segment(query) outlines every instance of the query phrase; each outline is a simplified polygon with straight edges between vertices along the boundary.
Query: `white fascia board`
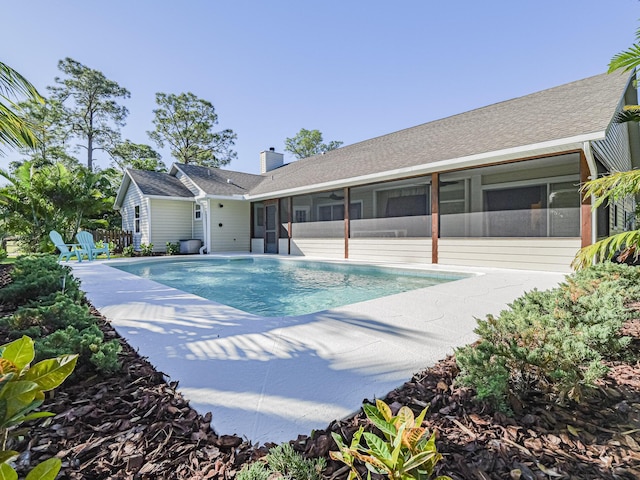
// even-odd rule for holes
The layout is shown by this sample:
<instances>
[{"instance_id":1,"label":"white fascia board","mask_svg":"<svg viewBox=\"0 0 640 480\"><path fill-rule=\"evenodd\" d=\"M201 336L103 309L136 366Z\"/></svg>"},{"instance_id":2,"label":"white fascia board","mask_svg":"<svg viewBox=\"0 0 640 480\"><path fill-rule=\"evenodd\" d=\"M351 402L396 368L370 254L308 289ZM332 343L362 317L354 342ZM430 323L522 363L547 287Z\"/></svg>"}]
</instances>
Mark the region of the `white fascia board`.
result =
<instances>
[{"instance_id":1,"label":"white fascia board","mask_svg":"<svg viewBox=\"0 0 640 480\"><path fill-rule=\"evenodd\" d=\"M114 203L114 210L120 210L123 201L129 186L132 181L132 179L126 170L123 175L123 179L117 193Z\"/></svg>"},{"instance_id":2,"label":"white fascia board","mask_svg":"<svg viewBox=\"0 0 640 480\"><path fill-rule=\"evenodd\" d=\"M232 194L234 195L220 195L210 194L206 194L204 195L196 197L199 198L205 198L219 200L246 200L249 198L248 195Z\"/></svg>"},{"instance_id":3,"label":"white fascia board","mask_svg":"<svg viewBox=\"0 0 640 480\"><path fill-rule=\"evenodd\" d=\"M278 191L255 195L246 195L245 198L253 201L329 190L414 176L463 168L476 167L492 163L564 152L565 151L582 149L585 142L605 139L605 131L571 137L528 145L451 159L365 175Z\"/></svg>"},{"instance_id":4,"label":"white fascia board","mask_svg":"<svg viewBox=\"0 0 640 480\"><path fill-rule=\"evenodd\" d=\"M176 197L172 196L152 195L147 195L143 194L144 199L145 198L152 199L165 200L186 201L194 202L195 198L196 197Z\"/></svg>"}]
</instances>

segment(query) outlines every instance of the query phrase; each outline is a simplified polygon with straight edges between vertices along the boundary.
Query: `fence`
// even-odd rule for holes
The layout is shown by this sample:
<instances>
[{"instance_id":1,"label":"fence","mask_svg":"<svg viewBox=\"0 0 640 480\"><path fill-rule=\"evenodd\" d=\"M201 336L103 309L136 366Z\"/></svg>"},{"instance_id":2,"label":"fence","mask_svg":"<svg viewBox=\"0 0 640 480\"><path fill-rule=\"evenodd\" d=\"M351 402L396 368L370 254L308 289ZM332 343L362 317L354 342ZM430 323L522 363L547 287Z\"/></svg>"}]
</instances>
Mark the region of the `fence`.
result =
<instances>
[{"instance_id":1,"label":"fence","mask_svg":"<svg viewBox=\"0 0 640 480\"><path fill-rule=\"evenodd\" d=\"M113 242L115 245L115 252L121 252L123 248L132 244L133 240L131 231L111 230L97 229L99 230L88 230L93 236L95 241L102 241L105 243Z\"/></svg>"}]
</instances>

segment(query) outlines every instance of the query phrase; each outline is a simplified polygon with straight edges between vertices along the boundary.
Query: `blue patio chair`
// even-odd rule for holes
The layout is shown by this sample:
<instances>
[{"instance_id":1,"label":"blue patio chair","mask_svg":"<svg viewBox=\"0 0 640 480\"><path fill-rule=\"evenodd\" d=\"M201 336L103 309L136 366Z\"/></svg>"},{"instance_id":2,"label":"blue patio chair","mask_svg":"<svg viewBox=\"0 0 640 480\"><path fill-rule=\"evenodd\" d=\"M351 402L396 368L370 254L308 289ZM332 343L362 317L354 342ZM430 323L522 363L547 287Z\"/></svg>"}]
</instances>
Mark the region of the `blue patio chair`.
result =
<instances>
[{"instance_id":1,"label":"blue patio chair","mask_svg":"<svg viewBox=\"0 0 640 480\"><path fill-rule=\"evenodd\" d=\"M60 253L57 261L61 261L63 260L68 261L71 257L75 256L79 262L83 261L82 260L82 255L86 252L84 252L79 244L66 244L63 239L60 233L54 230L50 232L49 236L51 240Z\"/></svg>"},{"instance_id":2,"label":"blue patio chair","mask_svg":"<svg viewBox=\"0 0 640 480\"><path fill-rule=\"evenodd\" d=\"M76 239L81 246L84 254L85 252L88 256L88 260L92 261L94 259L100 254L102 253L106 254L107 258L110 259L110 254L108 245L101 247L97 247L95 244L94 239L91 233L86 231L82 231L76 234Z\"/></svg>"}]
</instances>

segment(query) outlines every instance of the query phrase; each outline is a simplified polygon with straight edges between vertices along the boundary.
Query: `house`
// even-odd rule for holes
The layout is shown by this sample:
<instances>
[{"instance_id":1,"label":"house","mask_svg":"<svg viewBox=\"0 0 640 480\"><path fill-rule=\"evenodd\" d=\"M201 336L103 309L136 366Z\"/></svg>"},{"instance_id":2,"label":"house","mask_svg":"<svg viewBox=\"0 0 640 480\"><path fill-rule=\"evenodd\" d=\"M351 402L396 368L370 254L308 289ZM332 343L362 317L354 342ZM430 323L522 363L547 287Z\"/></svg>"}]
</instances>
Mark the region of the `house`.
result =
<instances>
[{"instance_id":1,"label":"house","mask_svg":"<svg viewBox=\"0 0 640 480\"><path fill-rule=\"evenodd\" d=\"M624 230L634 218L632 199L592 212L590 199L581 199L579 184L606 172L623 171L640 166L638 124L613 122L616 114L626 104L637 104L637 93L628 74L613 73L596 76L388 134L284 165L283 155L271 149L261 153L261 175L175 163L169 173L127 170L114 207L122 211L123 229L132 230L138 243L153 243L156 250L163 250L166 242L189 238L202 239L205 252L251 252L397 262L411 262L566 271L578 249L608 234Z\"/></svg>"}]
</instances>

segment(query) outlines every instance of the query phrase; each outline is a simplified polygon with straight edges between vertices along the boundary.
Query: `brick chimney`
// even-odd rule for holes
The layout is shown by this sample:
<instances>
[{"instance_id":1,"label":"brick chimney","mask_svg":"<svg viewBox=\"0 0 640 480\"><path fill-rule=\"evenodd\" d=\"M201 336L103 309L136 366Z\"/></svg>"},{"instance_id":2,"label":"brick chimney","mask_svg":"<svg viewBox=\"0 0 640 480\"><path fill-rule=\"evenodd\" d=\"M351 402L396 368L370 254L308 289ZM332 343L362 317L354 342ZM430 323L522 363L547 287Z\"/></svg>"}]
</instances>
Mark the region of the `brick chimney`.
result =
<instances>
[{"instance_id":1,"label":"brick chimney","mask_svg":"<svg viewBox=\"0 0 640 480\"><path fill-rule=\"evenodd\" d=\"M275 152L275 148L271 147L269 150L260 152L261 173L263 174L279 167L284 164L284 154Z\"/></svg>"}]
</instances>

